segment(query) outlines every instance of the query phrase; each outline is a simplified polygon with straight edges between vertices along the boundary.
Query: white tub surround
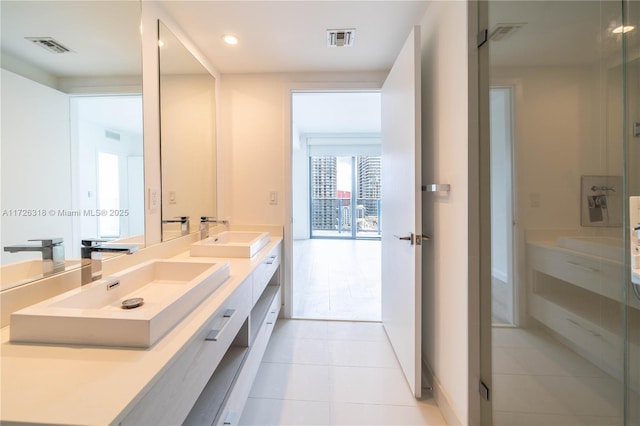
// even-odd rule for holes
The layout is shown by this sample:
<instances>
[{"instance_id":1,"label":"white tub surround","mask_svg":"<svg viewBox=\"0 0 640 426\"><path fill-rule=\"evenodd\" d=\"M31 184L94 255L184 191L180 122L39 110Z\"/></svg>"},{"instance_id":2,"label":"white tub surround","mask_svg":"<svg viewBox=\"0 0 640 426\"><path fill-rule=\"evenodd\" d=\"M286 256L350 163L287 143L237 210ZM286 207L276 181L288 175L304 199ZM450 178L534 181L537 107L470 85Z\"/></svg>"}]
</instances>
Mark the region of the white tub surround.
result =
<instances>
[{"instance_id":1,"label":"white tub surround","mask_svg":"<svg viewBox=\"0 0 640 426\"><path fill-rule=\"evenodd\" d=\"M272 237L268 245L251 259L188 258L188 250L174 257L196 263L229 262L230 277L152 346L145 349L114 347L73 346L11 343L9 339L11 325L0 330L2 364L0 421L4 424L31 423L100 425L111 424L168 424L218 422L240 415L280 308L280 253L282 249L280 233L270 230Z\"/></svg>"}]
</instances>

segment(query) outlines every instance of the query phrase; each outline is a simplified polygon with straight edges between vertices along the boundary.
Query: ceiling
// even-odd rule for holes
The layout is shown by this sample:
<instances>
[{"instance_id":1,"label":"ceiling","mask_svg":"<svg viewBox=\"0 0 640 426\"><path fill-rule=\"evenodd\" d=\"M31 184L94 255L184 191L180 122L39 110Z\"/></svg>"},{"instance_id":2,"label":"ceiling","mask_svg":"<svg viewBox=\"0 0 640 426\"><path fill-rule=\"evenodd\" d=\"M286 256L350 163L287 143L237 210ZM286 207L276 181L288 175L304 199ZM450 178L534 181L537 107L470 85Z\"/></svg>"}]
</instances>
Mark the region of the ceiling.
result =
<instances>
[{"instance_id":1,"label":"ceiling","mask_svg":"<svg viewBox=\"0 0 640 426\"><path fill-rule=\"evenodd\" d=\"M55 77L77 77L117 75L122 76L141 75L142 71L140 28L141 6L139 1L132 0L118 1L22 1L0 0L1 16L0 36L2 52L17 58ZM73 51L69 53L55 54L26 40L25 37L51 37Z\"/></svg>"},{"instance_id":2,"label":"ceiling","mask_svg":"<svg viewBox=\"0 0 640 426\"><path fill-rule=\"evenodd\" d=\"M522 23L526 24L502 41L490 41L491 67L518 66L560 66L592 64L614 53L621 55L621 35L612 34L611 30L621 24L621 11L620 2L608 1L492 1L489 6L489 34L500 23Z\"/></svg>"},{"instance_id":3,"label":"ceiling","mask_svg":"<svg viewBox=\"0 0 640 426\"><path fill-rule=\"evenodd\" d=\"M164 7L217 69L222 73L352 71L364 70L371 71L389 70L413 25L418 24L428 5L428 1L173 1L163 3ZM328 48L326 44L326 29L356 28L355 43L354 47ZM239 37L239 45L231 46L223 43L222 36L228 32Z\"/></svg>"},{"instance_id":4,"label":"ceiling","mask_svg":"<svg viewBox=\"0 0 640 426\"><path fill-rule=\"evenodd\" d=\"M413 25L417 24L428 10L429 1L273 1L269 0L253 1L182 0L159 2L221 73L233 73L347 71L387 71ZM139 30L141 11L147 1L135 0L113 1L26 1L1 0L0 5L2 51L30 63L54 76L63 77L106 75L140 75L141 59ZM499 42L490 42L492 65L505 66L591 64L613 52L620 52L621 35L611 35L610 29L620 24L620 2L608 1L555 1L491 1L490 6L490 30L498 23L527 23L509 38ZM355 46L348 48L327 48L325 30L336 28L356 28ZM74 51L69 54L55 55L23 39L32 36L51 36ZM224 44L220 37L227 32L239 36L240 43L234 47Z\"/></svg>"}]
</instances>

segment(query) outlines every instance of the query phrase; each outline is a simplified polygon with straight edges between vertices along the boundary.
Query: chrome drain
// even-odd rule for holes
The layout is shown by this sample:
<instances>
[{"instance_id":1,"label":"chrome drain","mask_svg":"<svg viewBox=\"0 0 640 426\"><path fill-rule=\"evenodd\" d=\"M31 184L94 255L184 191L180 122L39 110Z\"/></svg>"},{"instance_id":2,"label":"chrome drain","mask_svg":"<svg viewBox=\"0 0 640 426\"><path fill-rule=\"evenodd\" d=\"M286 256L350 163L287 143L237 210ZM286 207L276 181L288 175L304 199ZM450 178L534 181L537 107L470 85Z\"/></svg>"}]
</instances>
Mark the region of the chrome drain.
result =
<instances>
[{"instance_id":1,"label":"chrome drain","mask_svg":"<svg viewBox=\"0 0 640 426\"><path fill-rule=\"evenodd\" d=\"M124 309L133 309L138 307L144 304L144 299L142 298L131 298L123 301L122 304L121 308Z\"/></svg>"}]
</instances>

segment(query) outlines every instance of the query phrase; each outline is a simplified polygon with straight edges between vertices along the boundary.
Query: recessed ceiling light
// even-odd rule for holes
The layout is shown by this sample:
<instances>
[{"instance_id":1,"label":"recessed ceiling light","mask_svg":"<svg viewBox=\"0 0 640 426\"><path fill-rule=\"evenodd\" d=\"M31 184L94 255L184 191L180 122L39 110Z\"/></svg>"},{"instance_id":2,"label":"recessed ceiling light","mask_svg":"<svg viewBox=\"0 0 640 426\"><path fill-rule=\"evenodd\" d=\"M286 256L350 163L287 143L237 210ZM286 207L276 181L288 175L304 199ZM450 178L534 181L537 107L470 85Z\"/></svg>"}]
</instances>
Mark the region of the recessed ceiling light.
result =
<instances>
[{"instance_id":1,"label":"recessed ceiling light","mask_svg":"<svg viewBox=\"0 0 640 426\"><path fill-rule=\"evenodd\" d=\"M222 37L222 38L227 44L234 45L238 44L239 40L236 36L229 34L227 34Z\"/></svg>"},{"instance_id":2,"label":"recessed ceiling light","mask_svg":"<svg viewBox=\"0 0 640 426\"><path fill-rule=\"evenodd\" d=\"M616 34L627 33L634 30L636 28L633 26L619 26L612 30L612 33Z\"/></svg>"}]
</instances>

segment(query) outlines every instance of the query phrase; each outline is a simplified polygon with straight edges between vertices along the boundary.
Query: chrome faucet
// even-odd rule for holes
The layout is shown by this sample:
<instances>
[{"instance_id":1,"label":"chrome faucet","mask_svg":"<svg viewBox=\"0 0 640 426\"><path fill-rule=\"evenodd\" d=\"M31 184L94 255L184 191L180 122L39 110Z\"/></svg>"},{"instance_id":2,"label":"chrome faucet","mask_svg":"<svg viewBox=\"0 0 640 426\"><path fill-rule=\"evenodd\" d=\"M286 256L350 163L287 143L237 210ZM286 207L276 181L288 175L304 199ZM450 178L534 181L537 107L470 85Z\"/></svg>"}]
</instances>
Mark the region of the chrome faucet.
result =
<instances>
[{"instance_id":1,"label":"chrome faucet","mask_svg":"<svg viewBox=\"0 0 640 426\"><path fill-rule=\"evenodd\" d=\"M176 217L173 219L163 219L162 222L163 224L172 223L180 223L181 225L180 229L182 235L185 235L189 233L190 226L189 221L189 216L179 216L181 217Z\"/></svg>"},{"instance_id":2,"label":"chrome faucet","mask_svg":"<svg viewBox=\"0 0 640 426\"><path fill-rule=\"evenodd\" d=\"M229 220L219 220L215 218L203 216L200 219L200 233L201 239L209 238L209 223L216 223L225 225L228 229L229 224Z\"/></svg>"},{"instance_id":3,"label":"chrome faucet","mask_svg":"<svg viewBox=\"0 0 640 426\"><path fill-rule=\"evenodd\" d=\"M45 276L65 270L65 259L63 242L63 238L50 238L48 239L29 239L30 243L38 240L39 244L31 244L8 246L4 246L4 251L12 253L23 252L32 252L36 251L42 253L43 269L43 275Z\"/></svg>"},{"instance_id":4,"label":"chrome faucet","mask_svg":"<svg viewBox=\"0 0 640 426\"><path fill-rule=\"evenodd\" d=\"M88 239L82 240L81 255L82 260L81 275L81 286L102 278L102 253L120 253L131 254L137 251L138 247L134 246L101 245L102 242L107 242L107 240Z\"/></svg>"}]
</instances>

